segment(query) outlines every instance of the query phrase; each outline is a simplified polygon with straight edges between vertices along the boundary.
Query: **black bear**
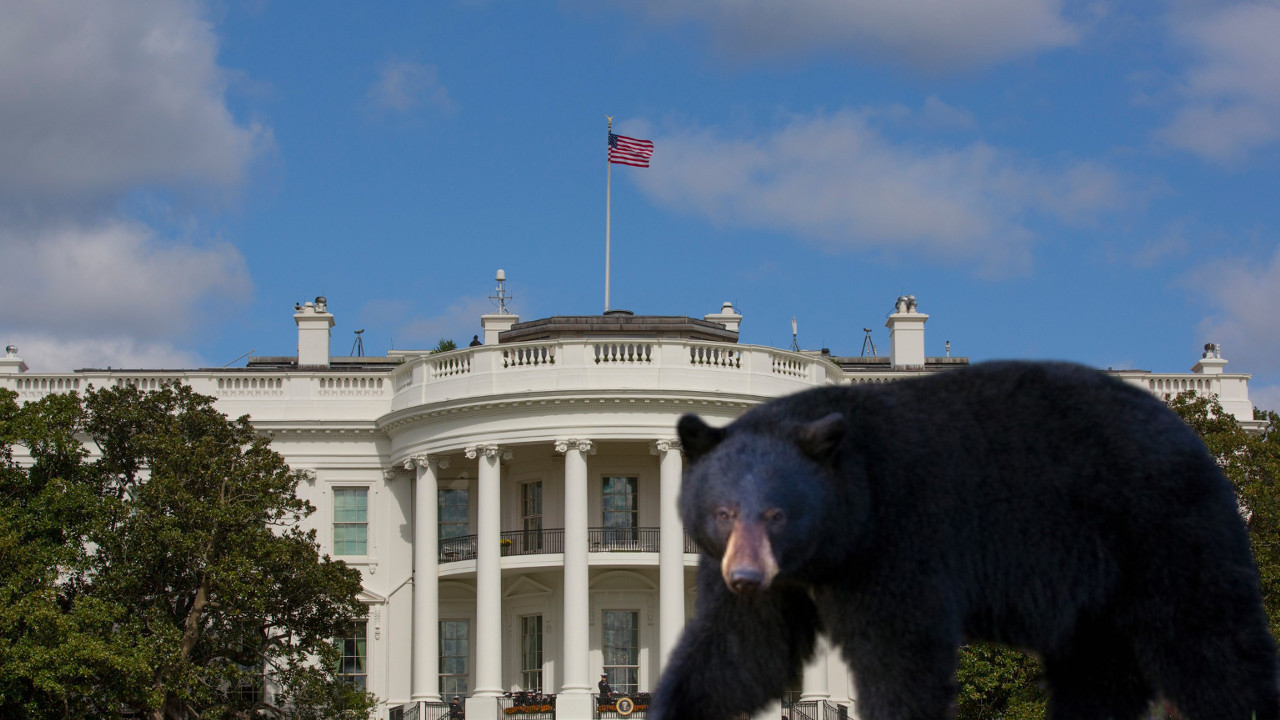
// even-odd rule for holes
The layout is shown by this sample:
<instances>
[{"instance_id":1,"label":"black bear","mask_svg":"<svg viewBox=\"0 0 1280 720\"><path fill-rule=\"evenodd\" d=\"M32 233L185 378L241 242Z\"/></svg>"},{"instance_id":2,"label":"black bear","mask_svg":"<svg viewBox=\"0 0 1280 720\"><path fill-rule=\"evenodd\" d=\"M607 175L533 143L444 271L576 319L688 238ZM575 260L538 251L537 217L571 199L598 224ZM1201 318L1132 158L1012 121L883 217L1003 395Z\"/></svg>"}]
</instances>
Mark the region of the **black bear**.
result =
<instances>
[{"instance_id":1,"label":"black bear","mask_svg":"<svg viewBox=\"0 0 1280 720\"><path fill-rule=\"evenodd\" d=\"M723 429L689 414L677 427L688 460L679 503L687 530L702 549L696 608L658 684L651 720L716 720L740 717L777 698L811 654L819 630L839 646L854 675L858 714L865 720L942 720L952 711L958 645L982 639L1028 650L1042 658L1051 720L1136 720L1162 695L1188 720L1275 720L1280 713L1277 650L1268 630L1256 572L1234 491L1194 432L1154 396L1102 373L1072 364L1001 362L886 384L814 389L757 406Z\"/></svg>"}]
</instances>

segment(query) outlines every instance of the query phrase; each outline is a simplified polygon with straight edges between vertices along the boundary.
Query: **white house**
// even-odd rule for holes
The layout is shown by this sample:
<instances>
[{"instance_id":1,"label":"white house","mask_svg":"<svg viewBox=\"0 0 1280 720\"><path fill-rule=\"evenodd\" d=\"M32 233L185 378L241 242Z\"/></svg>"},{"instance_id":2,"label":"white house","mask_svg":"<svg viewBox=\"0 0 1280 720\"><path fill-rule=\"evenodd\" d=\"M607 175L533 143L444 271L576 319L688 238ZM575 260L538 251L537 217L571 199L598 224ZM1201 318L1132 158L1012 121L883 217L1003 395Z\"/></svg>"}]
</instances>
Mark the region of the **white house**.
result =
<instances>
[{"instance_id":1,"label":"white house","mask_svg":"<svg viewBox=\"0 0 1280 720\"><path fill-rule=\"evenodd\" d=\"M292 466L309 472L301 491L319 510L310 520L326 552L362 570L369 622L344 641L344 670L382 699L378 717L438 717L454 694L465 697L468 720L497 720L511 704L504 692L535 690L557 694L554 716L563 720L598 717L594 695L602 672L616 691L651 691L693 605L696 550L684 534L676 503L684 459L673 430L678 416L691 411L725 424L753 405L817 385L884 382L966 366L968 358L926 356L925 316L910 296L899 298L886 324L891 338L889 355L846 357L737 343L741 317L729 303L702 318L634 315L621 310L599 316L557 316L525 322L506 312L482 316L483 344L443 353L393 351L384 357L332 357L330 335L335 322L323 298L296 307L297 356L251 358L246 367L190 370L86 370L62 374L31 372L12 346L0 361L0 386L17 392L22 402L69 390L124 384L147 388L175 378L216 399L229 416L247 414ZM1217 347L1209 346L1189 373L1113 372L1124 380L1161 395L1189 390L1218 396L1226 410L1252 423L1247 374L1226 373ZM857 709L850 678L837 654L823 650L805 671L803 686L791 689L792 715Z\"/></svg>"}]
</instances>

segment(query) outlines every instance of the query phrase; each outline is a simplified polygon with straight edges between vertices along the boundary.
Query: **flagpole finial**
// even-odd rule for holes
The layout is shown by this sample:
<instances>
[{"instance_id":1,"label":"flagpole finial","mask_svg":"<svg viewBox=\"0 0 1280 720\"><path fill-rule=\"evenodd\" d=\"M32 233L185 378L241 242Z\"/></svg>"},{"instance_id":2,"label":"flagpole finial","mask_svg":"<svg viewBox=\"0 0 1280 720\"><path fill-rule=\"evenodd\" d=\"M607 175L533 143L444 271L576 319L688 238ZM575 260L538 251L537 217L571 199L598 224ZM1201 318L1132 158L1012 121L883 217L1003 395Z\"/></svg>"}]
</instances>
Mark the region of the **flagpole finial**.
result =
<instances>
[{"instance_id":1,"label":"flagpole finial","mask_svg":"<svg viewBox=\"0 0 1280 720\"><path fill-rule=\"evenodd\" d=\"M610 116L606 115L606 116L608 123L609 128L611 129L612 122L613 116Z\"/></svg>"}]
</instances>

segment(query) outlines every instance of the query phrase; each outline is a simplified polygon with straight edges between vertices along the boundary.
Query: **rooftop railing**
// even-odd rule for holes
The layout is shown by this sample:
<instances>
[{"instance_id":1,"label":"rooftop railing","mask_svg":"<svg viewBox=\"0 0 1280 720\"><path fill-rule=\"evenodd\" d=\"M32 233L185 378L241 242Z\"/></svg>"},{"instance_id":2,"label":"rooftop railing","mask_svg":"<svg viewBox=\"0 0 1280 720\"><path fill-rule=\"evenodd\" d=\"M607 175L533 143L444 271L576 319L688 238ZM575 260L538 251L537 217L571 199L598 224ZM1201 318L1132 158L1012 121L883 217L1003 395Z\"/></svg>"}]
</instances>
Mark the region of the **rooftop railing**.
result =
<instances>
[{"instance_id":1,"label":"rooftop railing","mask_svg":"<svg viewBox=\"0 0 1280 720\"><path fill-rule=\"evenodd\" d=\"M757 346L676 339L609 339L574 338L551 341L471 347L439 354L404 354L406 361L391 373L390 383L394 390L393 411L438 402L488 395L526 392L605 389L721 392L765 396L787 394L806 387L842 382L843 372L831 361L807 354Z\"/></svg>"}]
</instances>

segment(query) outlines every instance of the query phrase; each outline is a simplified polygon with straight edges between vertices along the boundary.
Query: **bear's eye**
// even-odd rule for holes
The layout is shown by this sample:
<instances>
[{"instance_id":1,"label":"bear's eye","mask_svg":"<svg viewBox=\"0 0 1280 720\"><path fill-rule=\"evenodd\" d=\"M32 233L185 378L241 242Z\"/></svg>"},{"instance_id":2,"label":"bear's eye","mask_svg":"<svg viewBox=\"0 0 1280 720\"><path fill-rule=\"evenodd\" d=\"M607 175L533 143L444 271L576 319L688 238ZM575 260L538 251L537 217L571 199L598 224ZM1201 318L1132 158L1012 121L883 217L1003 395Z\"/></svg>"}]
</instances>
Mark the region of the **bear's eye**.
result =
<instances>
[{"instance_id":1,"label":"bear's eye","mask_svg":"<svg viewBox=\"0 0 1280 720\"><path fill-rule=\"evenodd\" d=\"M777 527L784 525L787 519L785 512L780 509L774 508L764 512L764 518L767 523L772 526Z\"/></svg>"},{"instance_id":2,"label":"bear's eye","mask_svg":"<svg viewBox=\"0 0 1280 720\"><path fill-rule=\"evenodd\" d=\"M732 521L735 515L733 511L726 507L721 507L716 510L715 516L718 521L726 523Z\"/></svg>"}]
</instances>

